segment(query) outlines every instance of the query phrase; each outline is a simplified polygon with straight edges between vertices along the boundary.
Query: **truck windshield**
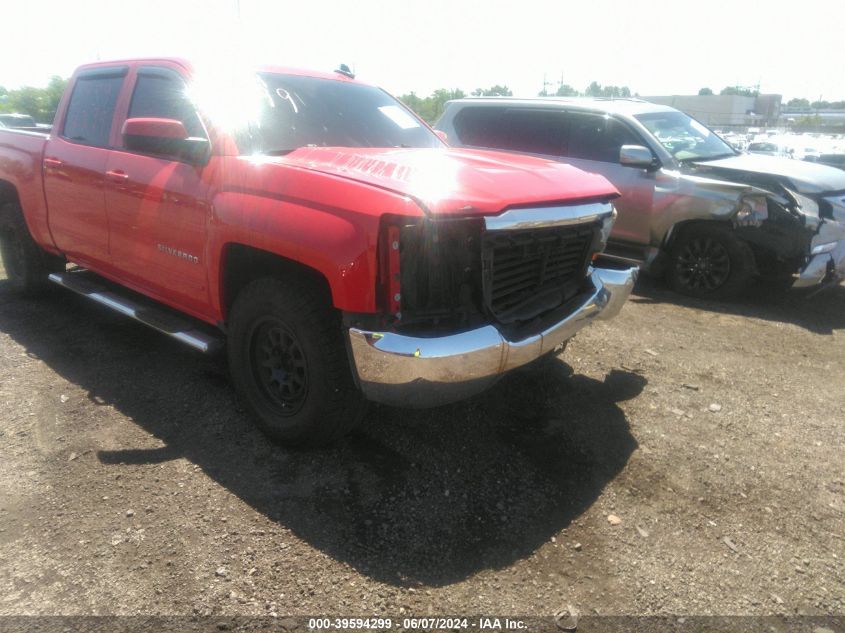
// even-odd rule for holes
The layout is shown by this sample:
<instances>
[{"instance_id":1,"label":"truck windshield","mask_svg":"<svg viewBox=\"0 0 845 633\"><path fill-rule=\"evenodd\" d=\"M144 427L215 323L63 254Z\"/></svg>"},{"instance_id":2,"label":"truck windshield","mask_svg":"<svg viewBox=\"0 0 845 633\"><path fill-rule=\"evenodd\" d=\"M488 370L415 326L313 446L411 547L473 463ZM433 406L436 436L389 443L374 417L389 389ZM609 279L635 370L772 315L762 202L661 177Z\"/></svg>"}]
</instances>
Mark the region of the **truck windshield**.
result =
<instances>
[{"instance_id":1,"label":"truck windshield","mask_svg":"<svg viewBox=\"0 0 845 633\"><path fill-rule=\"evenodd\" d=\"M684 113L676 111L639 114L635 116L670 153L677 159L681 161L697 161L710 160L732 156L736 154L729 144L704 125Z\"/></svg>"},{"instance_id":2,"label":"truck windshield","mask_svg":"<svg viewBox=\"0 0 845 633\"><path fill-rule=\"evenodd\" d=\"M305 146L393 148L391 147L437 147L442 145L440 139L397 101L379 88L338 80L272 73L260 73L263 97L256 119L237 132L236 139L241 152L251 154L283 154Z\"/></svg>"}]
</instances>

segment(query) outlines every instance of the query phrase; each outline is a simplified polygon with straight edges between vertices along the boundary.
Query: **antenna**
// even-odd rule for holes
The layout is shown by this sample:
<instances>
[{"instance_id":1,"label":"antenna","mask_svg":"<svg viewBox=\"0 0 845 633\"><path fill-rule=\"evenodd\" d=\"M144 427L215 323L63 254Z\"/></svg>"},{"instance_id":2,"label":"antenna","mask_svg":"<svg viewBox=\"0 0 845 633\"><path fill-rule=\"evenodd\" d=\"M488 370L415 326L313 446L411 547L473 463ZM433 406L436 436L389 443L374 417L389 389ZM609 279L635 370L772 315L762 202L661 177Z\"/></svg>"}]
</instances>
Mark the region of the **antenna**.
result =
<instances>
[{"instance_id":1,"label":"antenna","mask_svg":"<svg viewBox=\"0 0 845 633\"><path fill-rule=\"evenodd\" d=\"M351 71L348 65L341 63L339 67L334 72L341 74L351 79L355 79L355 74Z\"/></svg>"}]
</instances>

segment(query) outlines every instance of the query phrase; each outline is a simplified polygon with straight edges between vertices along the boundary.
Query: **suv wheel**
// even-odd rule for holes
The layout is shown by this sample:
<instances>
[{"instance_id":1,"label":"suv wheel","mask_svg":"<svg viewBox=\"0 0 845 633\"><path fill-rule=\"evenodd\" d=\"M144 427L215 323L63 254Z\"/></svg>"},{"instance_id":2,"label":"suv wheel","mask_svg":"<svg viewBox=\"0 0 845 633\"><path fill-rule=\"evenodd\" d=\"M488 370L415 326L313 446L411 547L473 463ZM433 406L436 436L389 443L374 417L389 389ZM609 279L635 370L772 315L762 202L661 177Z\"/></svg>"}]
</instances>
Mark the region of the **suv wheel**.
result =
<instances>
[{"instance_id":1,"label":"suv wheel","mask_svg":"<svg viewBox=\"0 0 845 633\"><path fill-rule=\"evenodd\" d=\"M752 250L728 228L717 224L699 225L686 229L675 241L671 249L669 265L666 272L668 283L673 290L685 295L702 298L725 298L737 295L745 289L755 274L755 262Z\"/></svg>"},{"instance_id":2,"label":"suv wheel","mask_svg":"<svg viewBox=\"0 0 845 633\"><path fill-rule=\"evenodd\" d=\"M272 439L283 444L298 446L316 446L328 444L350 430L359 420L363 412L364 401L352 378L339 316L322 294L306 284L294 281L267 278L252 282L239 293L231 312L228 340L228 354L231 376L237 391L253 415L259 428Z\"/></svg>"}]
</instances>

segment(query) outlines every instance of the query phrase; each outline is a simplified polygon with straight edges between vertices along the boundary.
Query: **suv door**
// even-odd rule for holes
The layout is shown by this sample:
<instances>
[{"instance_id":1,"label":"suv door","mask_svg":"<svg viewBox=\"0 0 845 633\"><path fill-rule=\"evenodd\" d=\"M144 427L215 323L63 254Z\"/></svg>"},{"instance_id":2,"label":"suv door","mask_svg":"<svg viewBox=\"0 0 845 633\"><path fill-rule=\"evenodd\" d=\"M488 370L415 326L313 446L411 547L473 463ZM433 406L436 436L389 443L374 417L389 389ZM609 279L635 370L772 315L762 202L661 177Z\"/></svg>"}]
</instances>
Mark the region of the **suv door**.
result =
<instances>
[{"instance_id":1,"label":"suv door","mask_svg":"<svg viewBox=\"0 0 845 633\"><path fill-rule=\"evenodd\" d=\"M650 228L656 181L655 171L620 165L619 158L622 145L635 145L648 146L641 136L624 123L610 116L595 113L568 111L567 116L569 133L563 160L586 171L604 175L619 191L622 197L614 202L618 215L611 234L611 241L623 242L614 246L628 247L638 251L650 244ZM642 252L633 254L642 258Z\"/></svg>"},{"instance_id":2,"label":"suv door","mask_svg":"<svg viewBox=\"0 0 845 633\"><path fill-rule=\"evenodd\" d=\"M109 266L109 238L104 195L106 166L113 135L114 113L129 66L123 65L82 70L76 75L70 97L61 121L57 121L56 132L46 144L43 162L44 185L49 214L50 230L57 246L73 261L96 268Z\"/></svg>"},{"instance_id":3,"label":"suv door","mask_svg":"<svg viewBox=\"0 0 845 633\"><path fill-rule=\"evenodd\" d=\"M210 207L205 167L173 157L128 150L121 139L108 158L107 170L110 178L106 191L106 205L110 229L110 245L113 265L123 277L145 292L197 316L209 314L209 296L205 248ZM128 105L117 117L120 126L129 118L159 118L180 120L190 136L208 138L202 121L185 93L186 82L175 68L163 64L139 66L131 75L132 90Z\"/></svg>"}]
</instances>

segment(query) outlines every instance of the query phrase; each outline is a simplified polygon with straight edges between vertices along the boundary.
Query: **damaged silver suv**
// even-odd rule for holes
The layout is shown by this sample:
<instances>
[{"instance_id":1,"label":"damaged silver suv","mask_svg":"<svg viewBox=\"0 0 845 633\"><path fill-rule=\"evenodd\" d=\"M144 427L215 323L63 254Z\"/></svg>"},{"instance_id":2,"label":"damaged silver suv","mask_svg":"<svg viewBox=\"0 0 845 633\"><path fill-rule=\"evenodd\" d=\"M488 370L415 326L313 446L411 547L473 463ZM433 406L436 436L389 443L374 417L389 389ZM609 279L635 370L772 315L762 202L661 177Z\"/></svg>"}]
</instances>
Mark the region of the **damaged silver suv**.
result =
<instances>
[{"instance_id":1,"label":"damaged silver suv","mask_svg":"<svg viewBox=\"0 0 845 633\"><path fill-rule=\"evenodd\" d=\"M607 177L623 195L615 204L619 214L606 249L606 256L627 263L640 263L648 272L665 275L670 286L678 292L699 297L722 297L739 293L758 275L780 278L799 288L838 281L845 276L845 172L834 168L786 158L741 154L704 125L676 109L635 99L558 99L469 98L449 102L436 128L446 133L451 146L492 148L552 158Z\"/></svg>"}]
</instances>

